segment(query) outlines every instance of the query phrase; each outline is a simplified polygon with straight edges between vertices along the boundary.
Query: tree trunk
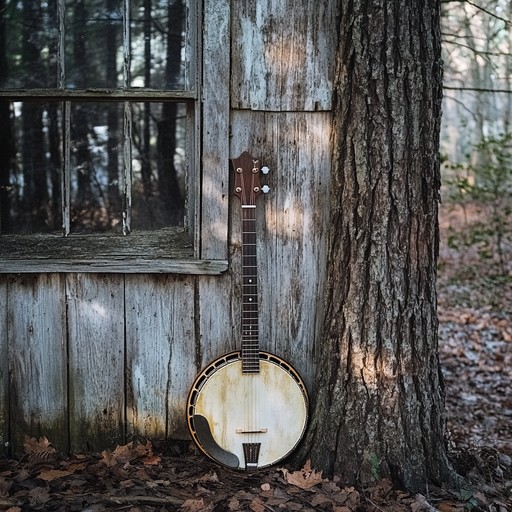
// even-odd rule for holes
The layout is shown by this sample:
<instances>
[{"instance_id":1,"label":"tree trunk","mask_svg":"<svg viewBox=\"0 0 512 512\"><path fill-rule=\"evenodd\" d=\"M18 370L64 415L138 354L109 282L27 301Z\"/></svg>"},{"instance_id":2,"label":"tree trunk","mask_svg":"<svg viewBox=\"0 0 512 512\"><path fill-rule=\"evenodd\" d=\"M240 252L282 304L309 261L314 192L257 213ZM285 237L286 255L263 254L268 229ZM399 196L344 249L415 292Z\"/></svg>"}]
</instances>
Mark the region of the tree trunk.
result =
<instances>
[{"instance_id":1,"label":"tree trunk","mask_svg":"<svg viewBox=\"0 0 512 512\"><path fill-rule=\"evenodd\" d=\"M422 490L431 481L441 482L451 475L445 451L443 410L444 399L438 354L436 299L436 264L438 252L439 140L442 86L438 0L415 2L404 0L356 0L340 3L341 9L335 90L333 156L329 248L322 342L317 349L317 378L311 423L299 456L311 458L314 466L342 476L346 483L363 483L390 476L396 484L411 490Z\"/></svg>"}]
</instances>

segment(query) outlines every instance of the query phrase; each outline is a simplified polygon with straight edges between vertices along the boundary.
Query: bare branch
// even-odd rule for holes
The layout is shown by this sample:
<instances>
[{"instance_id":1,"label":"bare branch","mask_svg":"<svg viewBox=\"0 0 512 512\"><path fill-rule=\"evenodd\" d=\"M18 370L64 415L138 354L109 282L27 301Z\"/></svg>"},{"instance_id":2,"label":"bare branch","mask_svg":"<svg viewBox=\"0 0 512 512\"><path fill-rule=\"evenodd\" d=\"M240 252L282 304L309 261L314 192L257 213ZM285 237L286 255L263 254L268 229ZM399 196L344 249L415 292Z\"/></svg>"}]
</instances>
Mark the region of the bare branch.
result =
<instances>
[{"instance_id":1,"label":"bare branch","mask_svg":"<svg viewBox=\"0 0 512 512\"><path fill-rule=\"evenodd\" d=\"M446 85L444 85L443 88L444 90L465 91L480 92L499 93L512 94L512 90L508 89L494 89L490 88L470 87L458 87Z\"/></svg>"},{"instance_id":2,"label":"bare branch","mask_svg":"<svg viewBox=\"0 0 512 512\"><path fill-rule=\"evenodd\" d=\"M500 57L512 57L512 54L505 52L495 52L480 50L473 47L467 44L460 43L453 40L443 39L443 43L447 44L451 44L457 46L468 49L475 54L480 55L484 55ZM449 34L442 34L450 37L452 36Z\"/></svg>"},{"instance_id":3,"label":"bare branch","mask_svg":"<svg viewBox=\"0 0 512 512\"><path fill-rule=\"evenodd\" d=\"M491 16L503 22L507 25L512 25L512 21L506 18L504 18L498 15L479 5L471 0L441 0L441 4L456 3L466 3Z\"/></svg>"}]
</instances>

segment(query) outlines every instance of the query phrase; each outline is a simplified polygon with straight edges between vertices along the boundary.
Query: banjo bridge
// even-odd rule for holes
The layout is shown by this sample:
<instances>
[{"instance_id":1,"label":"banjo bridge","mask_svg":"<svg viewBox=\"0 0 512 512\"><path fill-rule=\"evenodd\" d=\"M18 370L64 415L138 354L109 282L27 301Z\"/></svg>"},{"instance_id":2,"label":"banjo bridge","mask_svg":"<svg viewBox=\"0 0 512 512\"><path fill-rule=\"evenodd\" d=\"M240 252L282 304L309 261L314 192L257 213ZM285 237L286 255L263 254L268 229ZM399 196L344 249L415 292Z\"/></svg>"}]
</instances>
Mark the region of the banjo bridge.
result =
<instances>
[{"instance_id":1,"label":"banjo bridge","mask_svg":"<svg viewBox=\"0 0 512 512\"><path fill-rule=\"evenodd\" d=\"M267 428L262 428L260 429L237 429L234 431L238 434L250 434L265 433L269 432Z\"/></svg>"}]
</instances>

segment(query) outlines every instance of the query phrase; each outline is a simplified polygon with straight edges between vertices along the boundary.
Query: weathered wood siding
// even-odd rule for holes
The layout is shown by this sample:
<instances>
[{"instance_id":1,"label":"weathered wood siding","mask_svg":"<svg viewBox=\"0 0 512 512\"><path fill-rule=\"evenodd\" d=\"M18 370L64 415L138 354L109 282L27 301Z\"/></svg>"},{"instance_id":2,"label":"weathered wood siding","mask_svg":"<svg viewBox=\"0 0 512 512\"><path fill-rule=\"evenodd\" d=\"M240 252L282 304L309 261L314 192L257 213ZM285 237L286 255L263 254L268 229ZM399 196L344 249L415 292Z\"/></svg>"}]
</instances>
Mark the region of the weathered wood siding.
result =
<instances>
[{"instance_id":1,"label":"weathered wood siding","mask_svg":"<svg viewBox=\"0 0 512 512\"><path fill-rule=\"evenodd\" d=\"M272 170L265 180L271 188L270 193L259 198L257 223L261 234L258 252L261 321L260 334L262 349L278 354L291 362L306 380L308 384L312 384L314 342L316 337L325 255L325 214L327 205L330 158L329 142L331 117L329 113L273 113L238 111L232 115L232 131L238 135L232 140L232 150L236 155L245 147L258 148L264 163ZM239 202L233 200L233 246L237 249L231 264L239 270Z\"/></svg>"},{"instance_id":2,"label":"weathered wood siding","mask_svg":"<svg viewBox=\"0 0 512 512\"><path fill-rule=\"evenodd\" d=\"M336 42L336 1L284 0L277 2L270 0L253 0L244 2L232 2L236 12L233 18L233 40L231 90L233 108L267 111L313 111L331 109L333 52Z\"/></svg>"},{"instance_id":3,"label":"weathered wood siding","mask_svg":"<svg viewBox=\"0 0 512 512\"><path fill-rule=\"evenodd\" d=\"M248 150L273 170L265 179L272 191L258 200L261 347L290 361L313 390L313 356L317 342L325 264L326 232L325 224L331 159L331 85L336 13L334 1L234 2L205 2L205 66L218 66L219 87L203 117L203 190L209 190L202 203L202 215L212 223L199 242L201 258L229 259L229 270L221 275L129 274L82 273L0 274L0 351L0 441L11 444L14 451L22 449L23 435L46 435L58 448L95 450L121 442L133 434L157 438L188 438L185 409L188 390L198 372L211 360L238 347L241 287L239 279L241 264L239 202L229 191L228 159Z\"/></svg>"},{"instance_id":4,"label":"weathered wood siding","mask_svg":"<svg viewBox=\"0 0 512 512\"><path fill-rule=\"evenodd\" d=\"M7 355L9 379L8 388L10 412L10 441L16 446L22 445L24 433L38 436L45 435L49 438L58 440L59 445L64 446L68 443L67 349L65 279L62 274L28 274L21 276L4 277L7 282L7 297L6 301L7 317L6 333L1 334L7 341ZM9 430L1 437L8 438Z\"/></svg>"},{"instance_id":5,"label":"weathered wood siding","mask_svg":"<svg viewBox=\"0 0 512 512\"><path fill-rule=\"evenodd\" d=\"M7 317L8 313L7 304L7 298L8 292L6 279L0 279L0 303L1 307L0 312L0 395L0 456L8 453L9 433L9 396L8 391L9 383L8 360L8 340L6 335L7 331Z\"/></svg>"}]
</instances>

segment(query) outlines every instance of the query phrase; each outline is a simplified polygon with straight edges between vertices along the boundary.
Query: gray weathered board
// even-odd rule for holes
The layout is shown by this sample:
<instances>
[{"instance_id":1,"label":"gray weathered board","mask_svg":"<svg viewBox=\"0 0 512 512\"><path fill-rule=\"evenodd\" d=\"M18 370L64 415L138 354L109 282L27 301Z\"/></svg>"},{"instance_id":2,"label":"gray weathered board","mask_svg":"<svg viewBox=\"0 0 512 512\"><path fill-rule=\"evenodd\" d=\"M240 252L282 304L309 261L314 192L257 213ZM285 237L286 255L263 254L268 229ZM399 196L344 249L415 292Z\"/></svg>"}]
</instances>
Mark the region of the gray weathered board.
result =
<instances>
[{"instance_id":1,"label":"gray weathered board","mask_svg":"<svg viewBox=\"0 0 512 512\"><path fill-rule=\"evenodd\" d=\"M273 170L266 180L272 191L257 200L261 347L290 361L313 390L313 354L318 343L325 262L326 230L331 150L331 90L336 12L334 1L234 2L205 0L204 51L208 56L207 66L217 66L219 85L203 118L203 189L202 220L210 223L200 231L201 258L229 262L228 270L218 275L175 274L67 272L0 274L0 439L4 452L9 443L16 452L22 449L23 435L46 436L59 448L93 450L114 446L133 434L157 438L188 438L185 409L188 390L199 370L216 357L239 346L240 254L239 203L229 189L228 160L247 150ZM228 55L232 55L231 77Z\"/></svg>"}]
</instances>

